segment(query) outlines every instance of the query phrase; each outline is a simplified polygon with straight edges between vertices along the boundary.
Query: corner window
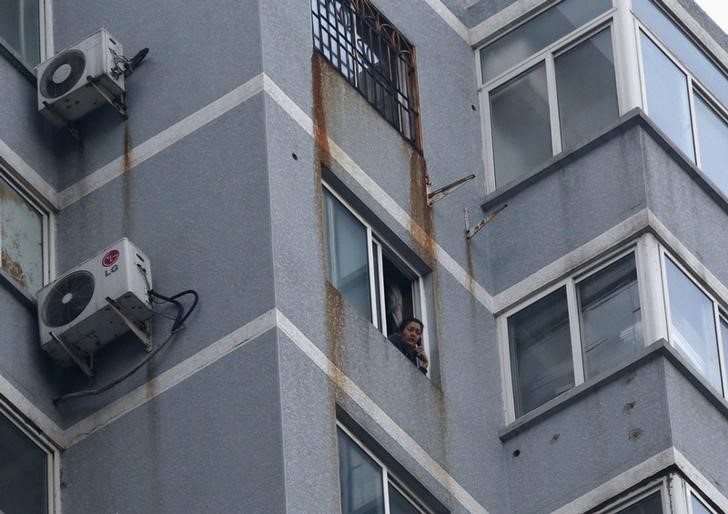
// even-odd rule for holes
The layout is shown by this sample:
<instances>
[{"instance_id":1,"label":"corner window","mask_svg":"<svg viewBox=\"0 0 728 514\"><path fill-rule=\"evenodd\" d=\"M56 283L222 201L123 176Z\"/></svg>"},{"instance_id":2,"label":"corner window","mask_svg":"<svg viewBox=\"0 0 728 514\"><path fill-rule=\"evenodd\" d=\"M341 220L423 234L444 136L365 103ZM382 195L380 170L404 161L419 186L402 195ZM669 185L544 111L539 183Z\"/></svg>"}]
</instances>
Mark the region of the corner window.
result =
<instances>
[{"instance_id":1,"label":"corner window","mask_svg":"<svg viewBox=\"0 0 728 514\"><path fill-rule=\"evenodd\" d=\"M587 137L616 119L619 113L613 50L611 22L605 14L612 6L612 0L584 1L566 0L533 18L494 42L479 50L481 105L483 109L487 160L490 170L489 189L495 189L536 170L538 166L563 150L574 146Z\"/></svg>"},{"instance_id":2,"label":"corner window","mask_svg":"<svg viewBox=\"0 0 728 514\"><path fill-rule=\"evenodd\" d=\"M48 278L47 249L44 242L47 238L48 228L48 213L44 210L26 194L7 179L0 175L0 249L2 269L21 287L30 294L35 294Z\"/></svg>"},{"instance_id":3,"label":"corner window","mask_svg":"<svg viewBox=\"0 0 728 514\"><path fill-rule=\"evenodd\" d=\"M337 440L339 460L339 473L341 500L341 514L426 514L430 512L395 478L385 465L381 462L348 432L343 427L337 426Z\"/></svg>"},{"instance_id":4,"label":"corner window","mask_svg":"<svg viewBox=\"0 0 728 514\"><path fill-rule=\"evenodd\" d=\"M728 135L728 111L724 106L728 105L728 78L696 44L673 23L671 19L650 0L634 0L633 9L642 22L638 21L643 93L643 102L646 111L656 124L690 160L694 162L721 191L728 195L728 177L722 164L728 156L728 152L723 142Z\"/></svg>"},{"instance_id":5,"label":"corner window","mask_svg":"<svg viewBox=\"0 0 728 514\"><path fill-rule=\"evenodd\" d=\"M8 49L24 63L32 66L39 63L41 58L41 32L42 6L43 0L5 0L1 3L2 16L0 16L0 43Z\"/></svg>"},{"instance_id":6,"label":"corner window","mask_svg":"<svg viewBox=\"0 0 728 514\"><path fill-rule=\"evenodd\" d=\"M0 412L0 511L9 514L19 513L28 514L48 514L53 512L51 469L52 453L46 447L41 446L22 429L12 421Z\"/></svg>"},{"instance_id":7,"label":"corner window","mask_svg":"<svg viewBox=\"0 0 728 514\"><path fill-rule=\"evenodd\" d=\"M328 187L323 187L325 249L327 264L328 279L333 286L386 336L394 334L403 320L410 317L421 317L421 279L393 250L387 247L366 222L355 214Z\"/></svg>"},{"instance_id":8,"label":"corner window","mask_svg":"<svg viewBox=\"0 0 728 514\"><path fill-rule=\"evenodd\" d=\"M641 307L637 282L637 266L634 252L615 260L586 276L568 279L562 286L511 314L506 319L510 356L513 397L516 417L523 415L583 382L613 368L643 347Z\"/></svg>"},{"instance_id":9,"label":"corner window","mask_svg":"<svg viewBox=\"0 0 728 514\"><path fill-rule=\"evenodd\" d=\"M725 356L724 347L728 330L728 322L714 299L704 291L681 269L665 254L664 259L666 289L667 293L669 338L671 343L684 355L719 394L723 394L725 390L722 377L725 373Z\"/></svg>"},{"instance_id":10,"label":"corner window","mask_svg":"<svg viewBox=\"0 0 728 514\"><path fill-rule=\"evenodd\" d=\"M414 47L400 31L390 22L367 0L311 0L313 38L314 48L356 89L409 142L419 148L417 86Z\"/></svg>"}]
</instances>

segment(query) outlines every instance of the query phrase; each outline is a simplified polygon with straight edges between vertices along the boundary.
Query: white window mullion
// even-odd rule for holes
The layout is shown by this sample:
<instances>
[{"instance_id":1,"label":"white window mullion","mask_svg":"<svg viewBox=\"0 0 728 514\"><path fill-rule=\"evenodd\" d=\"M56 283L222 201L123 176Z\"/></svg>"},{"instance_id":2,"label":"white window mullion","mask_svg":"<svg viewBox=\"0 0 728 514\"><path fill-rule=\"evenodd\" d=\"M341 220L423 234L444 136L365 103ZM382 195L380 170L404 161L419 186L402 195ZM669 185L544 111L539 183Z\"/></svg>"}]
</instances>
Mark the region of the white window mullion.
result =
<instances>
[{"instance_id":1,"label":"white window mullion","mask_svg":"<svg viewBox=\"0 0 728 514\"><path fill-rule=\"evenodd\" d=\"M582 347L581 342L580 319L576 289L575 284L573 280L569 280L566 285L568 314L569 314L569 323L572 355L574 382L576 386L584 382L584 368Z\"/></svg>"},{"instance_id":2,"label":"white window mullion","mask_svg":"<svg viewBox=\"0 0 728 514\"><path fill-rule=\"evenodd\" d=\"M384 269L382 255L382 245L377 243L377 253L375 257L377 266L378 288L379 293L378 304L380 315L381 325L380 329L385 336L388 336L387 317L385 298L386 292L384 286Z\"/></svg>"},{"instance_id":3,"label":"white window mullion","mask_svg":"<svg viewBox=\"0 0 728 514\"><path fill-rule=\"evenodd\" d=\"M367 226L366 228L367 240L367 250L368 266L370 297L370 305L372 322L377 329L381 329L380 324L378 320L376 294L376 286L374 266L375 266L376 258L374 254L374 249L373 238L371 228Z\"/></svg>"},{"instance_id":4,"label":"white window mullion","mask_svg":"<svg viewBox=\"0 0 728 514\"><path fill-rule=\"evenodd\" d=\"M637 107L646 108L642 93L643 88L641 81L638 33L635 28L634 18L631 13L631 0L615 0L616 12L614 16L613 31L613 40L615 59L615 70L619 103L619 112L621 116L627 112Z\"/></svg>"},{"instance_id":5,"label":"white window mullion","mask_svg":"<svg viewBox=\"0 0 728 514\"><path fill-rule=\"evenodd\" d=\"M642 310L643 330L643 344L648 345L661 339L669 340L666 295L662 275L662 267L660 247L658 242L653 234L647 233L638 240L636 252L639 296Z\"/></svg>"},{"instance_id":6,"label":"white window mullion","mask_svg":"<svg viewBox=\"0 0 728 514\"><path fill-rule=\"evenodd\" d=\"M689 74L687 77L688 83L688 93L692 133L695 156L695 162L698 168L702 168L702 163L699 138L697 119L697 115L695 107L695 91L692 78Z\"/></svg>"},{"instance_id":7,"label":"white window mullion","mask_svg":"<svg viewBox=\"0 0 728 514\"><path fill-rule=\"evenodd\" d=\"M390 514L389 488L388 485L389 481L388 476L387 469L383 467L382 470L383 492L384 504L384 514Z\"/></svg>"},{"instance_id":8,"label":"white window mullion","mask_svg":"<svg viewBox=\"0 0 728 514\"><path fill-rule=\"evenodd\" d=\"M724 397L728 396L728 382L726 378L726 370L723 365L725 362L723 345L722 334L722 322L723 318L720 313L720 309L716 301L714 304L714 309L716 324L716 338L718 346L718 351L719 367L721 379L722 393Z\"/></svg>"},{"instance_id":9,"label":"white window mullion","mask_svg":"<svg viewBox=\"0 0 728 514\"><path fill-rule=\"evenodd\" d=\"M552 54L548 54L545 59L546 73L550 119L552 150L552 155L556 155L561 152L562 148L557 94L554 59Z\"/></svg>"},{"instance_id":10,"label":"white window mullion","mask_svg":"<svg viewBox=\"0 0 728 514\"><path fill-rule=\"evenodd\" d=\"M495 175L495 165L493 147L490 106L489 97L490 99L489 91L483 89L480 92L480 104L483 139L483 159L485 171L485 180L486 194L496 190Z\"/></svg>"}]
</instances>

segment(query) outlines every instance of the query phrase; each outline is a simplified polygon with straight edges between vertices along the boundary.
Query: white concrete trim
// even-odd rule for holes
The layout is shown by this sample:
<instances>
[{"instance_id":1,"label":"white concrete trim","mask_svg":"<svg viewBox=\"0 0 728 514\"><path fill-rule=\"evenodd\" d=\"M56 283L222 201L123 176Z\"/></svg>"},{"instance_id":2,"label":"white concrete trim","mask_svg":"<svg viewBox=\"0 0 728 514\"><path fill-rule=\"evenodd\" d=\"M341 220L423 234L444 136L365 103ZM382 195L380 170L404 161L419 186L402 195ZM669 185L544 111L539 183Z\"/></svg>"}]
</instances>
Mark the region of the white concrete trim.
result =
<instances>
[{"instance_id":1,"label":"white concrete trim","mask_svg":"<svg viewBox=\"0 0 728 514\"><path fill-rule=\"evenodd\" d=\"M259 74L216 100L133 148L131 152L130 167L133 168L189 135L259 93L263 90L263 74ZM58 202L61 208L67 207L116 178L124 173L123 156L120 156L59 193Z\"/></svg>"},{"instance_id":2,"label":"white concrete trim","mask_svg":"<svg viewBox=\"0 0 728 514\"><path fill-rule=\"evenodd\" d=\"M44 413L4 377L0 374L0 397L9 405L16 409L26 417L33 423L40 433L47 437L50 441L60 447L64 447L65 438L63 429Z\"/></svg>"},{"instance_id":3,"label":"white concrete trim","mask_svg":"<svg viewBox=\"0 0 728 514\"><path fill-rule=\"evenodd\" d=\"M58 195L55 189L44 179L8 145L4 141L0 140L0 163L6 166L9 173L19 179L31 188L33 193L41 203L44 202L54 209L58 210Z\"/></svg>"},{"instance_id":4,"label":"white concrete trim","mask_svg":"<svg viewBox=\"0 0 728 514\"><path fill-rule=\"evenodd\" d=\"M676 450L672 447L655 455L618 475L582 496L552 512L552 514L572 514L584 512L616 496L643 480L652 476L676 462Z\"/></svg>"},{"instance_id":5,"label":"white concrete trim","mask_svg":"<svg viewBox=\"0 0 728 514\"><path fill-rule=\"evenodd\" d=\"M420 227L413 220L408 213L353 160L335 141L328 137L328 141L331 155L348 174L404 228L409 231L414 226L413 236L424 246L432 245L435 249L436 259L449 273L485 307L492 311L493 300L490 294L467 273L465 269ZM264 89L273 100L312 137L314 136L314 124L312 119L266 75L264 79Z\"/></svg>"},{"instance_id":6,"label":"white concrete trim","mask_svg":"<svg viewBox=\"0 0 728 514\"><path fill-rule=\"evenodd\" d=\"M640 211L588 242L568 253L519 282L498 294L494 297L491 311L496 315L525 298L537 290L571 273L580 266L619 245L648 227L651 220L648 209Z\"/></svg>"},{"instance_id":7,"label":"white concrete trim","mask_svg":"<svg viewBox=\"0 0 728 514\"><path fill-rule=\"evenodd\" d=\"M462 505L468 512L480 514L488 514L485 508L479 503L436 461L406 432L389 416L360 388L347 376L290 321L283 313L276 309L277 326L305 355L331 379L335 381L338 387L347 395L384 430Z\"/></svg>"},{"instance_id":8,"label":"white concrete trim","mask_svg":"<svg viewBox=\"0 0 728 514\"><path fill-rule=\"evenodd\" d=\"M441 18L444 22L452 28L466 43L470 43L470 31L467 26L460 21L447 6L439 0L424 0Z\"/></svg>"},{"instance_id":9,"label":"white concrete trim","mask_svg":"<svg viewBox=\"0 0 728 514\"><path fill-rule=\"evenodd\" d=\"M276 309L271 309L176 365L145 383L103 408L73 425L66 430L65 437L66 446L70 447L89 435L101 429L156 397L259 336L274 328L276 317Z\"/></svg>"}]
</instances>

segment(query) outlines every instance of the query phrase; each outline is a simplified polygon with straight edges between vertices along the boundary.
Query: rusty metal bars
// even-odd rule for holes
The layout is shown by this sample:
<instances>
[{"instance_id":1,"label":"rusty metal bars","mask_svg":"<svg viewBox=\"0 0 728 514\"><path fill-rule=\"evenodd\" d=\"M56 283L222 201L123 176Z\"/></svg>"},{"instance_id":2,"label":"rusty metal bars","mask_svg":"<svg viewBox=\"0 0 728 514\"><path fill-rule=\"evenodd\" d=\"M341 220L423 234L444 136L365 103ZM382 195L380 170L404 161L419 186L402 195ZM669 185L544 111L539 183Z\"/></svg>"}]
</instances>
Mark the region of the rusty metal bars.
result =
<instances>
[{"instance_id":1,"label":"rusty metal bars","mask_svg":"<svg viewBox=\"0 0 728 514\"><path fill-rule=\"evenodd\" d=\"M414 48L399 31L366 0L311 0L313 41L315 49L395 128L412 144L419 149L418 124L418 108Z\"/></svg>"}]
</instances>

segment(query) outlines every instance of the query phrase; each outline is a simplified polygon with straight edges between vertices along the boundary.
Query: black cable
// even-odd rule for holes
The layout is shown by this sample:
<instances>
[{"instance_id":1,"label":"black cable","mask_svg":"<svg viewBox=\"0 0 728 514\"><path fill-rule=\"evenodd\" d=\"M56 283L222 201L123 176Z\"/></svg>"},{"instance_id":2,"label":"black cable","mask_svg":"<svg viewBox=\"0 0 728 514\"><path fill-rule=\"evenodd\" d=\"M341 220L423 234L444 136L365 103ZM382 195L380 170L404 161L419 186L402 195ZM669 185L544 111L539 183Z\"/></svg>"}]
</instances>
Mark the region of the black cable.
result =
<instances>
[{"instance_id":1,"label":"black cable","mask_svg":"<svg viewBox=\"0 0 728 514\"><path fill-rule=\"evenodd\" d=\"M174 304L177 308L177 315L168 335L164 341L153 350L139 363L126 373L106 385L96 389L89 389L66 394L59 397L53 400L54 404L67 399L88 396L97 395L109 390L128 378L132 375L152 359L173 337L178 332L184 328L183 324L196 307L199 300L199 295L193 290L186 290L169 297L160 294L150 289L149 295L159 298L166 302ZM182 305L177 299L182 296L190 294L194 295L194 299L192 304L186 312Z\"/></svg>"}]
</instances>

